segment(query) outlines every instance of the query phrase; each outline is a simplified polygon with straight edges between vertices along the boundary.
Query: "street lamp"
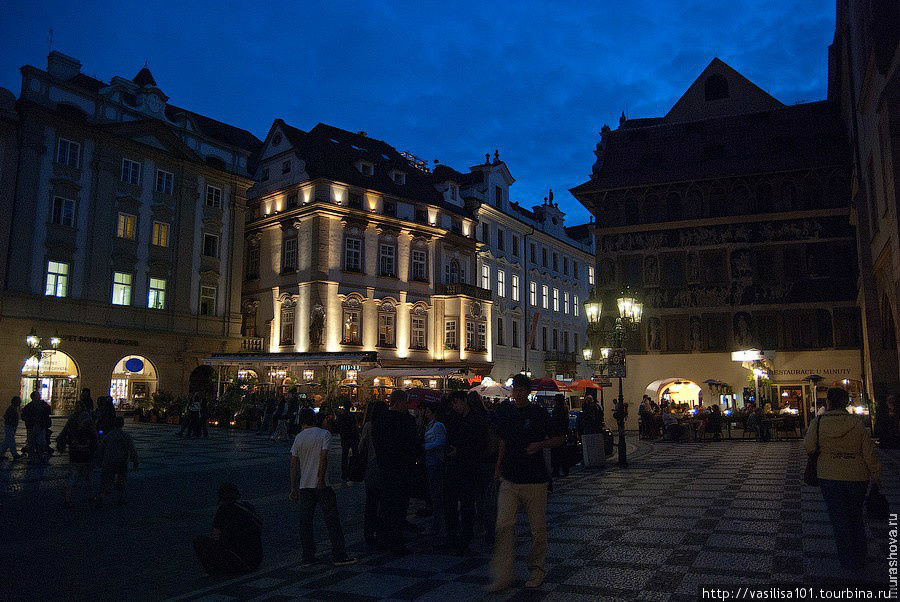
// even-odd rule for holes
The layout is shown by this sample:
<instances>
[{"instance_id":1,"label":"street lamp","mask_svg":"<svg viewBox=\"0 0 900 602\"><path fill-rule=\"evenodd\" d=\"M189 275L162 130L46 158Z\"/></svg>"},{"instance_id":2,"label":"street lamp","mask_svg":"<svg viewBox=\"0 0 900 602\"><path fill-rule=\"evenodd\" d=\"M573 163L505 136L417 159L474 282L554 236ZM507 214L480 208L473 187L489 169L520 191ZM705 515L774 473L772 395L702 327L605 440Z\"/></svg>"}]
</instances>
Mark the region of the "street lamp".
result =
<instances>
[{"instance_id":1,"label":"street lamp","mask_svg":"<svg viewBox=\"0 0 900 602\"><path fill-rule=\"evenodd\" d=\"M49 338L49 346L43 346L41 338L36 333L34 327L26 337L25 341L29 351L30 357L35 360L35 389L40 395L40 368L41 362L45 353L51 353L60 347L61 339L55 335Z\"/></svg>"}]
</instances>

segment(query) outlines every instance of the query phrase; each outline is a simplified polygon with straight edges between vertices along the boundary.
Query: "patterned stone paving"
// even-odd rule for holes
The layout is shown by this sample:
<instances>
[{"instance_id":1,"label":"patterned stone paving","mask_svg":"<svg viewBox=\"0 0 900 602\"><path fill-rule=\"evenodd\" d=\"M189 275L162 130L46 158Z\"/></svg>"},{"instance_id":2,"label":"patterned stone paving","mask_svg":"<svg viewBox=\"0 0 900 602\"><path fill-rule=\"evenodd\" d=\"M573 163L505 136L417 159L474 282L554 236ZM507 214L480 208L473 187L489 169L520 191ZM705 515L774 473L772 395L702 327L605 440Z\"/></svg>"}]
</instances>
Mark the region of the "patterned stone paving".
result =
<instances>
[{"instance_id":1,"label":"patterned stone paving","mask_svg":"<svg viewBox=\"0 0 900 602\"><path fill-rule=\"evenodd\" d=\"M16 557L0 552L10 584L4 599L98 599L271 600L321 599L348 600L392 599L463 600L484 598L489 552L478 537L471 557L434 554L423 537L413 540L414 555L399 559L369 552L361 541L362 486L336 486L350 550L361 559L357 565L335 569L328 564L300 569L295 507L287 501L287 445L248 433L211 430L208 440L188 441L176 438L172 426L127 424L143 458L143 467L129 478L129 506L96 511L83 506L69 513L60 509L60 490L67 473L64 458L53 457L50 467L37 469L18 463L0 466L0 509L9 519L0 524L0 540ZM525 522L519 524L516 587L492 599L531 600L695 600L699 584L827 583L853 580L886 581L886 524L871 523L870 563L864 575L845 575L839 567L826 514L818 490L800 484L805 459L799 442L730 442L697 444L635 443L629 469L611 466L602 471L574 470L570 477L558 480L548 506L550 534L547 582L538 590L523 590L527 549ZM191 555L190 538L209 528L216 485L225 478L234 480L263 516L266 557L260 571L234 580L203 577ZM895 509L900 507L900 455L881 453L885 466L885 490ZM331 475L338 473L339 445L335 439ZM321 557L329 557L324 533L318 533Z\"/></svg>"}]
</instances>

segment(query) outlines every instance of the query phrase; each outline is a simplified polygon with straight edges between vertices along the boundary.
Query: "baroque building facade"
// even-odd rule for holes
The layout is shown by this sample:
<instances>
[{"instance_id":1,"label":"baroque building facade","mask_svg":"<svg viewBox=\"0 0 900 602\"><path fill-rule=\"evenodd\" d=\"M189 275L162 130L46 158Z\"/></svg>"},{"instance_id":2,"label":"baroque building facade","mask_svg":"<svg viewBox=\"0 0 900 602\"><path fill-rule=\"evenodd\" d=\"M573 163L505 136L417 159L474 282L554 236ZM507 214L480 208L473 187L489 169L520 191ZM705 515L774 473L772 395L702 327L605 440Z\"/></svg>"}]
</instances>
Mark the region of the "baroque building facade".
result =
<instances>
[{"instance_id":1,"label":"baroque building facade","mask_svg":"<svg viewBox=\"0 0 900 602\"><path fill-rule=\"evenodd\" d=\"M46 70L23 66L20 97L13 104L8 93L3 94L3 174L0 180L0 198L6 218L0 237L2 252L2 385L4 401L16 393L26 397L37 386L57 410L72 405L81 387L89 387L95 396L110 393L121 405L145 399L156 390L187 391L191 373L209 353L240 348L240 294L246 190L252 185L251 158L260 142L253 134L170 104L146 66L132 79L117 77L108 82L84 75L78 60L51 51ZM30 332L42 340L36 352L25 346Z\"/></svg>"},{"instance_id":2,"label":"baroque building facade","mask_svg":"<svg viewBox=\"0 0 900 602\"><path fill-rule=\"evenodd\" d=\"M857 274L855 236L850 209L848 146L835 103L827 101L785 106L716 58L663 118L622 119L616 131L604 126L591 179L571 191L596 217L598 290L608 305L616 293L628 286L644 304L644 317L636 334L630 339L625 396L636 401L645 393L659 400L722 403L730 408L757 396L752 367L762 367L765 383L759 401L808 414L816 405L808 377L823 376L822 386L844 382L859 399L863 391L859 312L855 303ZM732 352L754 349L764 352L757 364L735 361Z\"/></svg>"}]
</instances>

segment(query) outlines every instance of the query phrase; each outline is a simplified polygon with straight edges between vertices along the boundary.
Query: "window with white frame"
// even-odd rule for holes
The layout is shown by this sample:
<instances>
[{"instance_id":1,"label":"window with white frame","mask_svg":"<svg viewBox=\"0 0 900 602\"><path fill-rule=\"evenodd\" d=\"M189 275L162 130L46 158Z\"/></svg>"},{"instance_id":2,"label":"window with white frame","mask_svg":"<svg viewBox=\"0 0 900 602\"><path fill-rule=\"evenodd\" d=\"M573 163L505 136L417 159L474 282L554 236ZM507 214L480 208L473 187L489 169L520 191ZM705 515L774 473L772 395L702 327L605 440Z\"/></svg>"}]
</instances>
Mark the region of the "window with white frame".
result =
<instances>
[{"instance_id":1,"label":"window with white frame","mask_svg":"<svg viewBox=\"0 0 900 602\"><path fill-rule=\"evenodd\" d=\"M476 351L486 351L486 321L482 321L477 324L477 332Z\"/></svg>"},{"instance_id":2,"label":"window with white frame","mask_svg":"<svg viewBox=\"0 0 900 602\"><path fill-rule=\"evenodd\" d=\"M379 245L379 276L394 277L396 274L396 248L394 244L389 242L381 242Z\"/></svg>"},{"instance_id":3,"label":"window with white frame","mask_svg":"<svg viewBox=\"0 0 900 602\"><path fill-rule=\"evenodd\" d=\"M148 296L148 308L153 309L165 309L166 280L161 278L151 277L149 279Z\"/></svg>"},{"instance_id":4,"label":"window with white frame","mask_svg":"<svg viewBox=\"0 0 900 602\"><path fill-rule=\"evenodd\" d=\"M173 191L173 187L174 177L173 173L158 169L156 171L155 191L159 193L171 195Z\"/></svg>"},{"instance_id":5,"label":"window with white frame","mask_svg":"<svg viewBox=\"0 0 900 602\"><path fill-rule=\"evenodd\" d=\"M491 287L490 270L490 266L486 264L482 265L482 269L481 288L486 289L490 289Z\"/></svg>"},{"instance_id":6,"label":"window with white frame","mask_svg":"<svg viewBox=\"0 0 900 602\"><path fill-rule=\"evenodd\" d=\"M555 312L559 312L559 291L557 288L553 288L553 311Z\"/></svg>"},{"instance_id":7,"label":"window with white frame","mask_svg":"<svg viewBox=\"0 0 900 602\"><path fill-rule=\"evenodd\" d=\"M66 297L68 293L69 263L50 260L47 265L47 271L45 289L45 296Z\"/></svg>"},{"instance_id":8,"label":"window with white frame","mask_svg":"<svg viewBox=\"0 0 900 602\"><path fill-rule=\"evenodd\" d=\"M427 341L426 337L427 327L427 316L426 311L423 307L419 306L414 309L411 318L411 334L410 345L411 349L419 350L423 350L427 348Z\"/></svg>"},{"instance_id":9,"label":"window with white frame","mask_svg":"<svg viewBox=\"0 0 900 602\"><path fill-rule=\"evenodd\" d=\"M359 170L363 175L370 176L374 175L374 165L367 162L361 161L359 164Z\"/></svg>"},{"instance_id":10,"label":"window with white frame","mask_svg":"<svg viewBox=\"0 0 900 602\"><path fill-rule=\"evenodd\" d=\"M280 333L279 344L282 346L289 346L294 344L295 307L294 302L286 301L281 305L280 320Z\"/></svg>"},{"instance_id":11,"label":"window with white frame","mask_svg":"<svg viewBox=\"0 0 900 602\"><path fill-rule=\"evenodd\" d=\"M411 252L412 280L420 282L428 282L427 261L427 251L423 249L417 249L413 248Z\"/></svg>"},{"instance_id":12,"label":"window with white frame","mask_svg":"<svg viewBox=\"0 0 900 602\"><path fill-rule=\"evenodd\" d=\"M588 284L590 285L594 285L594 267L592 266L588 266Z\"/></svg>"},{"instance_id":13,"label":"window with white frame","mask_svg":"<svg viewBox=\"0 0 900 602\"><path fill-rule=\"evenodd\" d=\"M136 216L132 214L121 212L118 213L117 231L117 237L128 240L134 240L136 235Z\"/></svg>"},{"instance_id":14,"label":"window with white frame","mask_svg":"<svg viewBox=\"0 0 900 602\"><path fill-rule=\"evenodd\" d=\"M542 305L543 309L549 309L549 289L548 285L542 285Z\"/></svg>"},{"instance_id":15,"label":"window with white frame","mask_svg":"<svg viewBox=\"0 0 900 602\"><path fill-rule=\"evenodd\" d=\"M121 182L133 185L140 185L141 179L141 164L137 162L123 157L121 171Z\"/></svg>"},{"instance_id":16,"label":"window with white frame","mask_svg":"<svg viewBox=\"0 0 900 602\"><path fill-rule=\"evenodd\" d=\"M519 302L520 298L519 281L519 276L516 274L512 274L511 279L511 293L512 301Z\"/></svg>"},{"instance_id":17,"label":"window with white frame","mask_svg":"<svg viewBox=\"0 0 900 602\"><path fill-rule=\"evenodd\" d=\"M347 237L345 240L345 253L344 270L352 272L361 272L362 262L362 242L360 238Z\"/></svg>"},{"instance_id":18,"label":"window with white frame","mask_svg":"<svg viewBox=\"0 0 900 602\"><path fill-rule=\"evenodd\" d=\"M351 297L343 303L342 314L342 337L341 344L346 345L362 345L361 330L361 302L355 297Z\"/></svg>"},{"instance_id":19,"label":"window with white frame","mask_svg":"<svg viewBox=\"0 0 900 602\"><path fill-rule=\"evenodd\" d=\"M394 347L396 344L395 330L396 318L396 312L393 304L386 302L381 305L378 314L378 338L377 342L378 346L387 347Z\"/></svg>"},{"instance_id":20,"label":"window with white frame","mask_svg":"<svg viewBox=\"0 0 900 602\"><path fill-rule=\"evenodd\" d=\"M218 257L219 243L219 239L218 235L205 233L203 235L203 244L202 251L204 256L211 257Z\"/></svg>"},{"instance_id":21,"label":"window with white frame","mask_svg":"<svg viewBox=\"0 0 900 602\"><path fill-rule=\"evenodd\" d=\"M573 313L576 318L579 314L579 302L578 297L577 295L573 295Z\"/></svg>"},{"instance_id":22,"label":"window with white frame","mask_svg":"<svg viewBox=\"0 0 900 602\"><path fill-rule=\"evenodd\" d=\"M209 207L220 208L222 207L222 189L218 187L210 185L207 185L206 190L205 205Z\"/></svg>"},{"instance_id":23,"label":"window with white frame","mask_svg":"<svg viewBox=\"0 0 900 602\"><path fill-rule=\"evenodd\" d=\"M53 200L51 212L51 222L55 224L71 227L75 226L75 201L71 199L55 196Z\"/></svg>"},{"instance_id":24,"label":"window with white frame","mask_svg":"<svg viewBox=\"0 0 900 602\"><path fill-rule=\"evenodd\" d=\"M505 250L505 233L503 229L499 228L497 230L497 248L502 251Z\"/></svg>"},{"instance_id":25,"label":"window with white frame","mask_svg":"<svg viewBox=\"0 0 900 602\"><path fill-rule=\"evenodd\" d=\"M501 345L501 346L505 345L504 338L504 321L502 316L498 316L497 321L497 335L496 339L497 341L497 345Z\"/></svg>"},{"instance_id":26,"label":"window with white frame","mask_svg":"<svg viewBox=\"0 0 900 602\"><path fill-rule=\"evenodd\" d=\"M81 150L81 144L65 138L59 137L57 143L56 162L74 168L79 168L80 164Z\"/></svg>"},{"instance_id":27,"label":"window with white frame","mask_svg":"<svg viewBox=\"0 0 900 602\"><path fill-rule=\"evenodd\" d=\"M444 339L444 345L445 349L458 349L457 334L457 320L445 320Z\"/></svg>"},{"instance_id":28,"label":"window with white frame","mask_svg":"<svg viewBox=\"0 0 900 602\"><path fill-rule=\"evenodd\" d=\"M497 293L498 297L506 297L506 292L505 271L501 270L497 270Z\"/></svg>"},{"instance_id":29,"label":"window with white frame","mask_svg":"<svg viewBox=\"0 0 900 602\"><path fill-rule=\"evenodd\" d=\"M536 283L531 281L530 285L530 289L529 293L530 299L530 305L535 306L537 305Z\"/></svg>"},{"instance_id":30,"label":"window with white frame","mask_svg":"<svg viewBox=\"0 0 900 602\"><path fill-rule=\"evenodd\" d=\"M566 290L563 293L563 309L565 314L569 314L569 294Z\"/></svg>"},{"instance_id":31,"label":"window with white frame","mask_svg":"<svg viewBox=\"0 0 900 602\"><path fill-rule=\"evenodd\" d=\"M450 184L449 188L450 192L450 198L453 200L458 200L459 196L459 187L455 184Z\"/></svg>"},{"instance_id":32,"label":"window with white frame","mask_svg":"<svg viewBox=\"0 0 900 602\"><path fill-rule=\"evenodd\" d=\"M472 320L467 320L465 328L466 334L465 345L465 349L469 351L474 351L476 348L476 333L475 324Z\"/></svg>"},{"instance_id":33,"label":"window with white frame","mask_svg":"<svg viewBox=\"0 0 900 602\"><path fill-rule=\"evenodd\" d=\"M217 287L213 286L200 286L199 311L200 315L211 316L216 315Z\"/></svg>"},{"instance_id":34,"label":"window with white frame","mask_svg":"<svg viewBox=\"0 0 900 602\"><path fill-rule=\"evenodd\" d=\"M297 241L296 232L292 231L287 233L282 241L282 263L281 268L282 272L292 271L297 269Z\"/></svg>"},{"instance_id":35,"label":"window with white frame","mask_svg":"<svg viewBox=\"0 0 900 602\"><path fill-rule=\"evenodd\" d=\"M130 305L131 303L133 277L131 273L118 272L114 272L113 290L112 299L112 304L119 305Z\"/></svg>"},{"instance_id":36,"label":"window with white frame","mask_svg":"<svg viewBox=\"0 0 900 602\"><path fill-rule=\"evenodd\" d=\"M152 227L151 245L163 247L168 247L169 243L169 224L164 222L154 221Z\"/></svg>"}]
</instances>

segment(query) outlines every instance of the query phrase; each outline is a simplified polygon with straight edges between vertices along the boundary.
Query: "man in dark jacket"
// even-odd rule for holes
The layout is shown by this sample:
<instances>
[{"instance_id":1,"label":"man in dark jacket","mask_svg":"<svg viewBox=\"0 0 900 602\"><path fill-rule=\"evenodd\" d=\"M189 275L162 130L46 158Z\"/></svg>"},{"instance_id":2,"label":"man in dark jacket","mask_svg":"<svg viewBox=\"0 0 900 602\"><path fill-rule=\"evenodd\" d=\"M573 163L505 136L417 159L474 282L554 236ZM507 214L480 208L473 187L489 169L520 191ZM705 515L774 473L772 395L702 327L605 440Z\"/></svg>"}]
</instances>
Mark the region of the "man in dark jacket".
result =
<instances>
[{"instance_id":1,"label":"man in dark jacket","mask_svg":"<svg viewBox=\"0 0 900 602\"><path fill-rule=\"evenodd\" d=\"M33 391L30 396L31 402L24 407L21 414L22 419L25 424L27 433L26 446L29 464L46 463L47 453L47 432L51 423L51 412L49 403L41 399L39 391Z\"/></svg>"},{"instance_id":2,"label":"man in dark jacket","mask_svg":"<svg viewBox=\"0 0 900 602\"><path fill-rule=\"evenodd\" d=\"M19 409L21 405L21 400L18 396L14 396L11 400L10 404L4 414L4 439L2 447L0 447L0 459L4 458L7 450L11 453L13 461L19 459L20 455L17 450L15 436L19 421Z\"/></svg>"},{"instance_id":3,"label":"man in dark jacket","mask_svg":"<svg viewBox=\"0 0 900 602\"><path fill-rule=\"evenodd\" d=\"M200 535L195 538L193 544L195 552L201 564L209 574L239 574L255 571L262 559L261 522L252 505L241 501L237 487L231 483L225 483L220 486L218 493L219 505L213 520L213 529L211 535Z\"/></svg>"},{"instance_id":4,"label":"man in dark jacket","mask_svg":"<svg viewBox=\"0 0 900 602\"><path fill-rule=\"evenodd\" d=\"M341 461L341 480L349 483L350 477L349 460L351 456L355 457L358 453L358 446L360 437L359 430L355 416L351 411L351 403L349 399L344 400L342 411L338 414L337 421L337 429L340 436L342 452Z\"/></svg>"},{"instance_id":5,"label":"man in dark jacket","mask_svg":"<svg viewBox=\"0 0 900 602\"><path fill-rule=\"evenodd\" d=\"M72 494L75 485L79 479L85 482L89 499L92 499L92 462L97 445L97 432L93 414L93 404L91 399L83 397L79 402L78 410L68 419L62 431L57 438L57 445L61 453L68 447L70 471L68 483L65 489L65 508L73 508Z\"/></svg>"},{"instance_id":6,"label":"man in dark jacket","mask_svg":"<svg viewBox=\"0 0 900 602\"><path fill-rule=\"evenodd\" d=\"M479 460L485 455L488 442L487 424L472 414L466 399L466 391L454 391L450 396L451 410L448 428L448 447L446 499L448 539L454 552L463 555L467 554L473 535L475 508L476 476Z\"/></svg>"},{"instance_id":7,"label":"man in dark jacket","mask_svg":"<svg viewBox=\"0 0 900 602\"><path fill-rule=\"evenodd\" d=\"M373 417L373 442L377 458L381 493L378 512L379 523L377 547L391 551L397 555L404 555L409 553L403 542L403 529L406 522L411 483L410 479L419 450L419 445L415 421L408 411L408 394L404 391L395 389L391 394L389 411L379 413Z\"/></svg>"}]
</instances>

